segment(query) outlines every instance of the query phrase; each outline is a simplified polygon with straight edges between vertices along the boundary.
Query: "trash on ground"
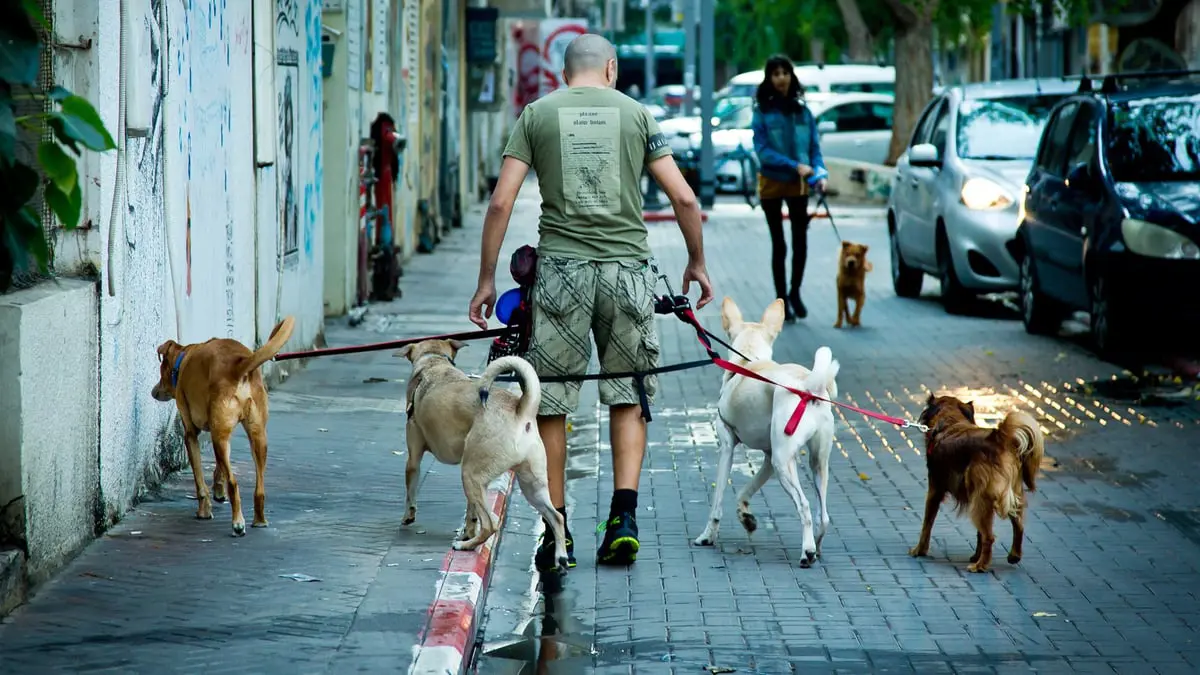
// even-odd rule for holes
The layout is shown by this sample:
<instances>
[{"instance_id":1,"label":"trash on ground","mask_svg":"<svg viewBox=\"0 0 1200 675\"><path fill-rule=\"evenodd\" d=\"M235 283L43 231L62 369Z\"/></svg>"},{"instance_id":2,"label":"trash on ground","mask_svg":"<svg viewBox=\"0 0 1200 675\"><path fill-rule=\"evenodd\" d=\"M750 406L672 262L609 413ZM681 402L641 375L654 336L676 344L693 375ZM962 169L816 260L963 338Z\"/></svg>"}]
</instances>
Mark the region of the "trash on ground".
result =
<instances>
[{"instance_id":1,"label":"trash on ground","mask_svg":"<svg viewBox=\"0 0 1200 675\"><path fill-rule=\"evenodd\" d=\"M321 579L304 574L298 573L291 573L293 574L279 575L282 578L291 579L300 582L319 582Z\"/></svg>"}]
</instances>

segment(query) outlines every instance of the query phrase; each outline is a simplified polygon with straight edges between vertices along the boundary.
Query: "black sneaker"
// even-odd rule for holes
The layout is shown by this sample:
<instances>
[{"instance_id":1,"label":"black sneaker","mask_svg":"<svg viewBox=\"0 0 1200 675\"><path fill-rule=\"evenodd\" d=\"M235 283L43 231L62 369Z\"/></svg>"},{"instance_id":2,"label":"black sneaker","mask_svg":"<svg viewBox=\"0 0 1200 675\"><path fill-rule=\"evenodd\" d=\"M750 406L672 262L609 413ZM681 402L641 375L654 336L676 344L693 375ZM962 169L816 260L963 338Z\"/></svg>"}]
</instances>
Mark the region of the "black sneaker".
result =
<instances>
[{"instance_id":1,"label":"black sneaker","mask_svg":"<svg viewBox=\"0 0 1200 675\"><path fill-rule=\"evenodd\" d=\"M605 532L605 536L597 555L598 563L606 565L629 565L635 561L640 547L637 524L633 513L625 512L611 517L607 522L601 525Z\"/></svg>"},{"instance_id":2,"label":"black sneaker","mask_svg":"<svg viewBox=\"0 0 1200 675\"><path fill-rule=\"evenodd\" d=\"M539 573L550 572L558 570L558 563L555 557L555 544L552 529L547 525L540 539L535 555L535 567ZM568 560L567 568L575 568L577 564L574 554L573 542L569 530L565 534L565 542Z\"/></svg>"}]
</instances>

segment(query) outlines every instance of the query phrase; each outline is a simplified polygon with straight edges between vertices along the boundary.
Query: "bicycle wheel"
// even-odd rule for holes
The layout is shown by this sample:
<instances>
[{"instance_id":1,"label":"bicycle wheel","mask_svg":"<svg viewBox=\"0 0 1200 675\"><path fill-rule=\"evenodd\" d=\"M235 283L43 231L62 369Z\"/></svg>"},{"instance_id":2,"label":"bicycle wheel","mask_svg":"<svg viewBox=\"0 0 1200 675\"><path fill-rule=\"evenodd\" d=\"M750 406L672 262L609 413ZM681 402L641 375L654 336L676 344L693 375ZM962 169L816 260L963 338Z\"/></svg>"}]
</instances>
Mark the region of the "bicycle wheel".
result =
<instances>
[{"instance_id":1,"label":"bicycle wheel","mask_svg":"<svg viewBox=\"0 0 1200 675\"><path fill-rule=\"evenodd\" d=\"M757 175L758 171L757 164L754 157L751 153L743 151L740 158L741 176L741 188L745 201L752 210L756 209L759 205L759 200L757 190Z\"/></svg>"}]
</instances>

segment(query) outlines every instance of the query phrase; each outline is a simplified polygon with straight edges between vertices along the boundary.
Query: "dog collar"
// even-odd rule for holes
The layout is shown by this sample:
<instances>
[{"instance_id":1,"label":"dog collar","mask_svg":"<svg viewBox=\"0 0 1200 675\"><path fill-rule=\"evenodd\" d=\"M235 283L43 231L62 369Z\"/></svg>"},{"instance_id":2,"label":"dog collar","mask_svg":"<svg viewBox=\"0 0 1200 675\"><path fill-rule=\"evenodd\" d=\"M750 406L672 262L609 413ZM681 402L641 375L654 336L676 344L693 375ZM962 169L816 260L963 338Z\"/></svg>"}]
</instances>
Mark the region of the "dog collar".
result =
<instances>
[{"instance_id":1,"label":"dog collar","mask_svg":"<svg viewBox=\"0 0 1200 675\"><path fill-rule=\"evenodd\" d=\"M176 387L181 366L186 354L186 350L182 350L179 354L176 359L171 372L171 379L172 387Z\"/></svg>"},{"instance_id":2,"label":"dog collar","mask_svg":"<svg viewBox=\"0 0 1200 675\"><path fill-rule=\"evenodd\" d=\"M418 358L418 361L433 357L442 358L448 361L451 365L456 365L455 360L451 357L447 355L439 353L428 353Z\"/></svg>"}]
</instances>

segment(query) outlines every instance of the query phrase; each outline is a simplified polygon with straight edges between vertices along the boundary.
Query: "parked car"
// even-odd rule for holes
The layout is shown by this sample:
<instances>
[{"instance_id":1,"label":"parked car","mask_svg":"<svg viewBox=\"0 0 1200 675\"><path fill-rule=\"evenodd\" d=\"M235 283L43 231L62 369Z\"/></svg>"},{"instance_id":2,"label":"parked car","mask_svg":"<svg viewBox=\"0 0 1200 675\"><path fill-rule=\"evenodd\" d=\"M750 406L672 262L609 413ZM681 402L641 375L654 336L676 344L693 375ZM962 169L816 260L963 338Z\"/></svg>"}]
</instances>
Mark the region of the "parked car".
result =
<instances>
[{"instance_id":1,"label":"parked car","mask_svg":"<svg viewBox=\"0 0 1200 675\"><path fill-rule=\"evenodd\" d=\"M816 117L823 156L875 163L883 163L890 142L893 114L893 96L885 94L815 94L806 95L806 103ZM740 152L753 152L753 133L751 129L753 106L749 105L735 110L712 135L716 168L717 190L721 192L739 192L743 189L742 162L736 159ZM695 152L699 152L702 136L697 131L690 136L690 147Z\"/></svg>"},{"instance_id":2,"label":"parked car","mask_svg":"<svg viewBox=\"0 0 1200 675\"><path fill-rule=\"evenodd\" d=\"M1200 148L1200 70L1189 81L1141 76L1106 77L1100 91L1092 91L1091 80L1083 80L1079 93L1059 103L1041 137L1036 161L1028 173L1014 252L1019 259L1022 316L1027 332L1051 334L1071 311L1089 311L1093 344L1101 355L1114 356L1139 343L1142 336L1183 331L1193 343L1200 324Z\"/></svg>"},{"instance_id":3,"label":"parked car","mask_svg":"<svg viewBox=\"0 0 1200 675\"><path fill-rule=\"evenodd\" d=\"M1053 104L1074 92L1077 84L1064 79L1044 80L1026 79L948 86L926 106L913 132L908 148L898 159L887 210L893 289L901 297L919 297L925 273L939 277L943 304L948 312L959 312L976 294L1017 290L1019 268L1008 247L1016 232L1019 189L1032 163L1043 126Z\"/></svg>"},{"instance_id":4,"label":"parked car","mask_svg":"<svg viewBox=\"0 0 1200 675\"><path fill-rule=\"evenodd\" d=\"M669 136L678 135L686 138L692 134L702 132L702 118L698 115L691 116L681 116L663 120L660 124L660 130ZM720 126L723 120L731 116L740 108L751 105L754 100L751 96L722 96L714 99L714 107L712 121L714 127Z\"/></svg>"},{"instance_id":5,"label":"parked car","mask_svg":"<svg viewBox=\"0 0 1200 675\"><path fill-rule=\"evenodd\" d=\"M692 118L672 118L660 122L660 130L666 134L678 165L685 178L695 191L699 192L700 144L698 140L701 133L701 121L699 117ZM714 106L714 140L718 130L727 126L740 124L739 120L750 109L754 98L744 97L727 97L720 100L719 104Z\"/></svg>"},{"instance_id":6,"label":"parked car","mask_svg":"<svg viewBox=\"0 0 1200 675\"><path fill-rule=\"evenodd\" d=\"M794 68L797 76L807 93L879 93L894 94L895 66L854 64L796 64ZM732 78L722 91L732 96L753 96L764 77L763 69L742 73Z\"/></svg>"}]
</instances>

